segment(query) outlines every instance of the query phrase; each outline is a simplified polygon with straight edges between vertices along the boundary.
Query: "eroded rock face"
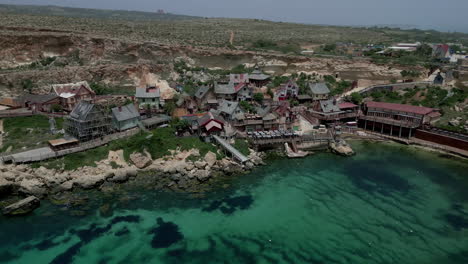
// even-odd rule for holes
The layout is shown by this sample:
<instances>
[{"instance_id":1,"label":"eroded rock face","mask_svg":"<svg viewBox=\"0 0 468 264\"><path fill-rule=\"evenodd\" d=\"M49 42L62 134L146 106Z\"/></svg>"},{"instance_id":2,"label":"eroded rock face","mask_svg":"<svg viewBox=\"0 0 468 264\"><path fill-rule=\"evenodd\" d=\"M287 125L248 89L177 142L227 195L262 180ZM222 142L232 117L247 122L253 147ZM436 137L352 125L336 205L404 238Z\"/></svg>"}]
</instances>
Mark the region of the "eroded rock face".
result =
<instances>
[{"instance_id":1,"label":"eroded rock face","mask_svg":"<svg viewBox=\"0 0 468 264\"><path fill-rule=\"evenodd\" d=\"M40 201L37 197L33 196L31 196L18 202L10 205L4 208L3 207L2 213L5 215L19 215L26 214L33 211L34 210L40 206Z\"/></svg>"},{"instance_id":2,"label":"eroded rock face","mask_svg":"<svg viewBox=\"0 0 468 264\"><path fill-rule=\"evenodd\" d=\"M133 153L130 155L130 159L133 164L138 168L141 169L145 168L151 164L152 160L148 157L140 153Z\"/></svg>"}]
</instances>

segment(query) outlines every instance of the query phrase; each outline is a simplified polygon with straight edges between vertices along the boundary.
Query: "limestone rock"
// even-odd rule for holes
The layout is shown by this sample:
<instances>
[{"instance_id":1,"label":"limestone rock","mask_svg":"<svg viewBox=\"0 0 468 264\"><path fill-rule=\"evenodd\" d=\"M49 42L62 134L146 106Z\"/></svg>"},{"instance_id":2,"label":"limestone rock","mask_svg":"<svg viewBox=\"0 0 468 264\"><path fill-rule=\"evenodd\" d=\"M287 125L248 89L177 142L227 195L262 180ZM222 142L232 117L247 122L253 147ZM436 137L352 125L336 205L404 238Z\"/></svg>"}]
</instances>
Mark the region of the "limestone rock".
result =
<instances>
[{"instance_id":1,"label":"limestone rock","mask_svg":"<svg viewBox=\"0 0 468 264\"><path fill-rule=\"evenodd\" d=\"M211 152L209 152L205 155L204 160L207 164L210 168L211 167L216 163L217 159L216 154L210 151Z\"/></svg>"},{"instance_id":2,"label":"limestone rock","mask_svg":"<svg viewBox=\"0 0 468 264\"><path fill-rule=\"evenodd\" d=\"M194 164L196 168L200 169L204 169L206 167L207 163L203 161L196 161Z\"/></svg>"},{"instance_id":3,"label":"limestone rock","mask_svg":"<svg viewBox=\"0 0 468 264\"><path fill-rule=\"evenodd\" d=\"M58 191L69 191L73 189L74 182L72 181L67 181L63 183L58 187Z\"/></svg>"},{"instance_id":4,"label":"limestone rock","mask_svg":"<svg viewBox=\"0 0 468 264\"><path fill-rule=\"evenodd\" d=\"M449 124L453 126L459 126L460 124L460 120L456 118L457 119L453 119L449 121Z\"/></svg>"},{"instance_id":5,"label":"limestone rock","mask_svg":"<svg viewBox=\"0 0 468 264\"><path fill-rule=\"evenodd\" d=\"M33 211L34 210L40 206L40 201L37 197L33 196L24 199L16 203L10 205L3 208L2 213L5 215L19 215L26 214Z\"/></svg>"},{"instance_id":6,"label":"limestone rock","mask_svg":"<svg viewBox=\"0 0 468 264\"><path fill-rule=\"evenodd\" d=\"M133 153L130 155L130 159L132 162L137 168L142 169L148 166L152 163L152 160L148 157L140 153Z\"/></svg>"},{"instance_id":7,"label":"limestone rock","mask_svg":"<svg viewBox=\"0 0 468 264\"><path fill-rule=\"evenodd\" d=\"M355 154L351 147L344 142L342 142L336 143L334 142L330 144L330 147L333 153L344 156L351 156Z\"/></svg>"},{"instance_id":8,"label":"limestone rock","mask_svg":"<svg viewBox=\"0 0 468 264\"><path fill-rule=\"evenodd\" d=\"M199 170L198 172L197 170L196 176L198 180L203 182L204 181L208 180L210 177L210 171L206 170Z\"/></svg>"},{"instance_id":9,"label":"limestone rock","mask_svg":"<svg viewBox=\"0 0 468 264\"><path fill-rule=\"evenodd\" d=\"M75 179L75 184L84 189L90 189L95 187L99 185L104 182L105 178L103 174L99 174L97 175L83 175Z\"/></svg>"},{"instance_id":10,"label":"limestone rock","mask_svg":"<svg viewBox=\"0 0 468 264\"><path fill-rule=\"evenodd\" d=\"M33 178L34 179L24 179L20 182L19 187L19 192L27 194L41 196L45 194L47 192L45 184L37 179Z\"/></svg>"},{"instance_id":11,"label":"limestone rock","mask_svg":"<svg viewBox=\"0 0 468 264\"><path fill-rule=\"evenodd\" d=\"M126 170L116 170L113 177L109 179L108 180L112 182L123 182L127 181L129 177Z\"/></svg>"}]
</instances>

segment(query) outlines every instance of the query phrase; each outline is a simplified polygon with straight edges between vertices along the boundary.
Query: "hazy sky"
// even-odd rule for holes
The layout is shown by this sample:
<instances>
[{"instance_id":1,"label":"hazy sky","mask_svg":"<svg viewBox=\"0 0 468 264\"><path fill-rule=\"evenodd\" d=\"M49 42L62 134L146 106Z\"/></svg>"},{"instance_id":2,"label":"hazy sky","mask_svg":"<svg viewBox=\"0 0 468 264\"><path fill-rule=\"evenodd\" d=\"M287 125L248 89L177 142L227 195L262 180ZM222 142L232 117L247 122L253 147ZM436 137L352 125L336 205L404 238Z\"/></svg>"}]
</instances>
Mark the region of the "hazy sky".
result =
<instances>
[{"instance_id":1,"label":"hazy sky","mask_svg":"<svg viewBox=\"0 0 468 264\"><path fill-rule=\"evenodd\" d=\"M64 6L94 8L151 11L162 9L172 13L212 17L224 17L257 18L280 21L320 24L345 25L412 25L427 28L432 28L444 31L461 31L468 32L468 0L228 0L86 0L0 0L0 3L15 4L60 5Z\"/></svg>"}]
</instances>

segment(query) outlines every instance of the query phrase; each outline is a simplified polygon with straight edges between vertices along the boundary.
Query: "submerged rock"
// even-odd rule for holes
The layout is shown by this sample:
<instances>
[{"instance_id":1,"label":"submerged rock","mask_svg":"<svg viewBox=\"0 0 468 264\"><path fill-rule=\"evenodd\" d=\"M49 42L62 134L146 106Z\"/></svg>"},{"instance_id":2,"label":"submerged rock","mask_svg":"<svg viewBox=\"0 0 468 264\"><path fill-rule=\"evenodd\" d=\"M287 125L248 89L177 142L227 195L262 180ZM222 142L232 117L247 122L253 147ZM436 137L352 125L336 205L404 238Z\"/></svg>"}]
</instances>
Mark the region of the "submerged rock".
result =
<instances>
[{"instance_id":1,"label":"submerged rock","mask_svg":"<svg viewBox=\"0 0 468 264\"><path fill-rule=\"evenodd\" d=\"M2 213L5 215L21 215L29 213L33 211L40 206L40 201L37 197L33 196L24 199L16 203L10 205L3 208Z\"/></svg>"}]
</instances>

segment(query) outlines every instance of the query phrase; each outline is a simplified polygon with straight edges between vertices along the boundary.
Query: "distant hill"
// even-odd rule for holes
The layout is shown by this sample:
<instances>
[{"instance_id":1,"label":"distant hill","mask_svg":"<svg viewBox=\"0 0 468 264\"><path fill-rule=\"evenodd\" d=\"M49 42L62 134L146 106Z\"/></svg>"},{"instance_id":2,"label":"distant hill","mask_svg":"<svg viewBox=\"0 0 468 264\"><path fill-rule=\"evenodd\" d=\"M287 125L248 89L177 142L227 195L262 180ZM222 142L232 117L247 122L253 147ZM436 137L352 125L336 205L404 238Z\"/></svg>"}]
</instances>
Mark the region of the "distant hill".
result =
<instances>
[{"instance_id":1,"label":"distant hill","mask_svg":"<svg viewBox=\"0 0 468 264\"><path fill-rule=\"evenodd\" d=\"M146 12L136 11L114 10L95 9L75 8L55 6L22 5L8 5L0 4L0 13L4 12L7 13L19 14L34 15L61 16L65 17L88 18L113 19L132 20L146 20L161 21L182 20L199 19L200 17L173 14L169 13Z\"/></svg>"},{"instance_id":2,"label":"distant hill","mask_svg":"<svg viewBox=\"0 0 468 264\"><path fill-rule=\"evenodd\" d=\"M229 42L232 32L234 36L234 46L259 50L277 50L287 53L292 52L298 53L302 47L309 48L311 44L321 44L352 43L365 45L369 43L390 45L397 42L452 43L461 43L468 47L468 34L440 32L433 30L421 30L417 29L405 30L387 27L367 27L345 26L317 25L277 22L259 19L219 18L209 18L172 14L163 14L156 12L148 12L75 8L53 6L21 5L0 5L0 31L4 29L9 30L21 28L25 29L44 29L83 33L109 38L114 38L129 41L156 41L168 44L174 43L217 47L226 46Z\"/></svg>"}]
</instances>

